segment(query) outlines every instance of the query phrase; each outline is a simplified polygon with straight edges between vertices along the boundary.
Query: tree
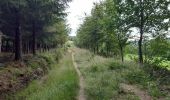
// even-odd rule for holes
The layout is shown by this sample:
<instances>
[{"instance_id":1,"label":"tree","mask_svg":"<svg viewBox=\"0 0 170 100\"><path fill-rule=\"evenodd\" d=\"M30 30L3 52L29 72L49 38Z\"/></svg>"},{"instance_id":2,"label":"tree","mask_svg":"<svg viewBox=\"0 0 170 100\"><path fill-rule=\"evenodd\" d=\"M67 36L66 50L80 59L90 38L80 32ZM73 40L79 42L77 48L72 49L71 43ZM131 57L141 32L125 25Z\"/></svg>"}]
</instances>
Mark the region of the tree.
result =
<instances>
[{"instance_id":1,"label":"tree","mask_svg":"<svg viewBox=\"0 0 170 100\"><path fill-rule=\"evenodd\" d=\"M118 52L120 51L120 54L123 62L123 49L126 45L127 44L128 36L126 27L122 26L124 25L122 22L123 19L119 18L120 17L116 7L115 8L114 1L110 0L108 0L104 2L100 2L99 4L95 4L95 7L93 8L91 16L87 17L84 22L82 26L80 28L78 32L78 37L80 41L78 42L83 43L79 45L83 45L86 44L90 45L94 52L94 54L96 50L98 54L101 54L107 56L115 55L119 54Z\"/></svg>"},{"instance_id":2,"label":"tree","mask_svg":"<svg viewBox=\"0 0 170 100\"><path fill-rule=\"evenodd\" d=\"M27 10L29 18L27 18L31 28L32 34L32 53L35 54L36 54L36 43L37 45L36 40L37 36L36 32L37 33L40 31L42 31L44 26L49 26L47 25L53 24L59 22L59 20L61 20L65 14L64 11L67 6L67 2L71 0L64 0L66 1L61 0L57 1L53 0L27 0L28 8Z\"/></svg>"},{"instance_id":3,"label":"tree","mask_svg":"<svg viewBox=\"0 0 170 100\"><path fill-rule=\"evenodd\" d=\"M4 0L0 0L0 29L4 34L10 38L15 47L15 60L22 60L22 51L30 51L31 48L33 54L36 54L36 46L44 45L40 48L48 48L52 47L50 42L49 44L50 40L46 39L44 39L48 41L48 44L44 44L41 39L38 39L38 37L49 38L49 37L54 38L56 37L51 37L51 34L47 34L50 33L46 31L46 29L57 24L55 23L60 23L63 28L64 27L67 28L67 25L63 26L60 22L64 19L66 15L65 10L68 5L66 4L72 0ZM65 37L62 37L64 35L59 35L57 36L61 36L63 40L64 43L65 41ZM51 33L59 34L60 33L54 32ZM63 23L65 24L64 20ZM45 36L47 37L42 37Z\"/></svg>"},{"instance_id":4,"label":"tree","mask_svg":"<svg viewBox=\"0 0 170 100\"><path fill-rule=\"evenodd\" d=\"M131 27L126 26L126 23L123 22L125 21L123 16L122 16L120 11L120 7L119 5L115 5L119 2L112 0L106 0L105 5L106 6L105 9L106 7L105 12L105 17L106 15L108 22L107 20L105 26L109 25L109 27L105 30L111 33L111 35L112 33L114 37L112 37L114 40L115 44L117 44L117 48L118 48L120 53L122 62L124 61L124 49L128 43L127 42L129 38L130 33L128 32L130 32L129 29Z\"/></svg>"},{"instance_id":5,"label":"tree","mask_svg":"<svg viewBox=\"0 0 170 100\"><path fill-rule=\"evenodd\" d=\"M131 28L137 28L141 31L139 31L138 51L139 59L139 63L143 64L143 39L146 34L154 34L157 32L162 31L166 31L168 28L169 22L170 21L166 22L163 20L168 19L169 15L168 5L169 1L163 0L111 0L106 0L95 5L91 13L91 16L86 17L86 18L78 31L78 45L82 47L85 47L91 50L99 52L99 54L110 56L108 55L118 55L118 53L121 57L122 61L124 61L124 50L126 46L128 43L129 36L131 35Z\"/></svg>"},{"instance_id":6,"label":"tree","mask_svg":"<svg viewBox=\"0 0 170 100\"><path fill-rule=\"evenodd\" d=\"M22 45L21 30L21 26L24 13L23 15L23 13L25 6L25 0L16 0L10 1L12 0L8 0L4 1L2 0L0 1L1 3L1 14L2 12L1 17L2 25L7 26L10 30L11 28L14 34L15 32L15 60L21 60L22 58ZM2 29L0 30L5 31L7 30L5 29L6 30ZM3 28L3 26L1 27ZM3 32L5 33L7 32Z\"/></svg>"},{"instance_id":7,"label":"tree","mask_svg":"<svg viewBox=\"0 0 170 100\"><path fill-rule=\"evenodd\" d=\"M139 62L142 63L143 63L143 55L142 46L144 33L151 33L155 31L162 30L164 28L162 24L165 18L166 19L167 19L169 14L168 7L169 1L165 0L130 0L116 0L118 1L117 4L120 8L119 11L120 9L121 16L123 16L124 17L126 21L125 22L128 27L130 26L133 27L138 27L140 30L140 32L138 44L139 50L138 48L139 54Z\"/></svg>"}]
</instances>

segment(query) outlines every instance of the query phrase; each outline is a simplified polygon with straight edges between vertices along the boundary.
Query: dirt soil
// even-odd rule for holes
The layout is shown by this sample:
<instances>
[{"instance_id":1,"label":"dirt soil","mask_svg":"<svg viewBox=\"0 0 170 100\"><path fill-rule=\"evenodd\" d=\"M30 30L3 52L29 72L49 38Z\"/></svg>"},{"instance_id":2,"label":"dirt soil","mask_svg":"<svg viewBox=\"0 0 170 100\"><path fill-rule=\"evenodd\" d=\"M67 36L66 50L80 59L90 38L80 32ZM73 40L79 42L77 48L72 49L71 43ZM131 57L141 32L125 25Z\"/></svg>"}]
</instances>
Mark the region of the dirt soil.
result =
<instances>
[{"instance_id":1,"label":"dirt soil","mask_svg":"<svg viewBox=\"0 0 170 100\"><path fill-rule=\"evenodd\" d=\"M86 98L84 90L84 79L80 71L81 70L79 70L74 58L74 53L72 53L72 58L75 69L79 77L79 88L80 86L79 92L77 98L77 100L86 100Z\"/></svg>"},{"instance_id":2,"label":"dirt soil","mask_svg":"<svg viewBox=\"0 0 170 100\"><path fill-rule=\"evenodd\" d=\"M151 96L149 96L147 92L140 89L135 86L126 84L121 84L121 88L126 92L131 92L135 94L135 95L139 97L140 100L153 100Z\"/></svg>"},{"instance_id":3,"label":"dirt soil","mask_svg":"<svg viewBox=\"0 0 170 100\"><path fill-rule=\"evenodd\" d=\"M36 68L32 68L24 63L22 62L16 62L12 61L7 63L6 64L5 62L4 67L1 67L0 72L0 100L6 100L7 97L12 94L27 86L32 80L38 79L45 75L46 71L41 67L43 66L40 66Z\"/></svg>"}]
</instances>

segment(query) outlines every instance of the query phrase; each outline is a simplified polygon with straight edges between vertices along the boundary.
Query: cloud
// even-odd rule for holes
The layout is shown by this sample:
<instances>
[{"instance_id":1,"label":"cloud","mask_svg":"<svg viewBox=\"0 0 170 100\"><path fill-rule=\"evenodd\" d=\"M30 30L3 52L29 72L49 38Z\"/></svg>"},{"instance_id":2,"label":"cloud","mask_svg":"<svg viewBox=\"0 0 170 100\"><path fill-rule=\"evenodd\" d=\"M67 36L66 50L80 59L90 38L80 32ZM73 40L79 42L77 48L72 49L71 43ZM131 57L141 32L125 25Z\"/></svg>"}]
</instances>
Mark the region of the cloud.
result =
<instances>
[{"instance_id":1,"label":"cloud","mask_svg":"<svg viewBox=\"0 0 170 100\"><path fill-rule=\"evenodd\" d=\"M67 9L68 14L67 18L67 22L70 26L70 27L72 30L70 35L73 36L77 35L76 34L76 32L79 27L79 26L82 22L85 16L85 14L86 12L88 16L89 15L91 11L92 7L93 9L93 4L94 2L98 2L101 0L74 0L70 3L69 4L70 7Z\"/></svg>"}]
</instances>

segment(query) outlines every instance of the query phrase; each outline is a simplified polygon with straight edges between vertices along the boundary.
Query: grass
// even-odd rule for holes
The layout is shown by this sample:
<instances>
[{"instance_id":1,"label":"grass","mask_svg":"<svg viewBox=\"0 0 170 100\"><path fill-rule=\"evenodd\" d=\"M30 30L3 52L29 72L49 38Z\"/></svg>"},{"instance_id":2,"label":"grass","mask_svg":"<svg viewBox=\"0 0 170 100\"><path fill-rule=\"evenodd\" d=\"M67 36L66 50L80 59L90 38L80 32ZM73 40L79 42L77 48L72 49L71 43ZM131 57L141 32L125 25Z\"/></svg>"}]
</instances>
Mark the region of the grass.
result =
<instances>
[{"instance_id":1,"label":"grass","mask_svg":"<svg viewBox=\"0 0 170 100\"><path fill-rule=\"evenodd\" d=\"M109 58L105 58L94 54L86 50L82 49L75 48L75 60L85 80L85 95L87 95L87 100L140 100L140 98L134 93L130 91L126 91L121 85L126 84L136 87L140 90L145 92L149 95L155 100L161 99L164 100L170 100L170 92L168 87L170 87L169 72L162 70L161 71L155 67L151 67L149 64L143 67L139 67L135 62L127 61L123 63L117 59ZM44 58L40 60L34 59L27 61L27 63L31 68L36 69L37 65L41 66L41 62L46 62L46 65L42 64L42 68L47 68L47 64L49 69L48 73L42 78L38 80L35 80L29 84L26 88L18 92L6 100L76 100L77 93L78 89L78 77L74 68L72 61L71 54L67 52L64 56L63 59L59 61L61 50L53 53L49 52L42 54L40 54L36 57ZM22 74L19 70L15 70L14 73L16 76ZM35 61L38 63L30 63Z\"/></svg>"},{"instance_id":2,"label":"grass","mask_svg":"<svg viewBox=\"0 0 170 100\"><path fill-rule=\"evenodd\" d=\"M160 87L159 80L152 78L149 73L148 73L140 67L136 63L127 61L122 64L120 61L112 58L104 58L100 56L95 55L86 50L76 48L75 50L76 54L75 55L75 59L77 63L79 68L83 75L85 79L85 91L88 98L87 100L111 100L109 99L116 100L139 100L139 97L135 95L136 94L130 92L126 92L121 88L120 84L122 83L126 84L130 84L138 87L141 91L145 91L156 100L160 98L163 98L164 100L169 99L168 95L170 92L161 91Z\"/></svg>"},{"instance_id":3,"label":"grass","mask_svg":"<svg viewBox=\"0 0 170 100\"><path fill-rule=\"evenodd\" d=\"M4 80L0 82L0 99L5 100L7 99L16 92L24 88L31 82L34 80L39 79L45 75L49 70L50 68L51 70L51 65L55 63L57 58L61 58L61 56L58 56L64 53L59 53L63 50L61 49L54 49L47 52L44 52L40 54L33 56L30 54L24 55L23 57L23 61L12 61L12 59L10 58L7 59L5 58L9 56L7 55L6 55L0 59L4 59L9 63L5 63L3 68L0 69L0 80Z\"/></svg>"},{"instance_id":4,"label":"grass","mask_svg":"<svg viewBox=\"0 0 170 100\"><path fill-rule=\"evenodd\" d=\"M24 100L22 99L29 100L75 100L76 98L78 87L78 77L74 69L71 57L71 54L67 53L64 57L59 63L60 64L55 63L51 65L52 67L48 74L42 78L43 79L33 81L28 87L20 91L13 97L10 99L14 100L15 97L15 100Z\"/></svg>"}]
</instances>

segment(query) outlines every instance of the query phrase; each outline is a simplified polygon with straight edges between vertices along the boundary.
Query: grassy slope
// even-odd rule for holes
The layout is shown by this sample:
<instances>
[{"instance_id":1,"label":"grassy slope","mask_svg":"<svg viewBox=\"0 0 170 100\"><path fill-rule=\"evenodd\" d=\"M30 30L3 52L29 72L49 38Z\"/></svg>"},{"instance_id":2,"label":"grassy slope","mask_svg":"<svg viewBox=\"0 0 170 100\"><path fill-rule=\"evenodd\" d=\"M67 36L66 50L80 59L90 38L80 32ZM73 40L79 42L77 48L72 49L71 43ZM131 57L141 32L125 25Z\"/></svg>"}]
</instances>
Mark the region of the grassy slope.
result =
<instances>
[{"instance_id":1,"label":"grassy slope","mask_svg":"<svg viewBox=\"0 0 170 100\"><path fill-rule=\"evenodd\" d=\"M140 88L138 89L144 90L142 91L147 91L149 95L156 99L163 96L166 98L164 93L163 93L159 90L157 86L157 82L156 82L150 78L148 74L143 71L138 65L132 62L126 62L123 64L119 64L122 63L114 59L108 59L98 56L94 55L89 52L85 50L79 49L75 49L76 54L75 57L77 63L85 79L85 85L86 83L85 89L88 100L111 100L109 99L118 100L139 100L139 97L138 97L132 93L128 92L128 93L124 91L121 87L121 83L130 84L131 84Z\"/></svg>"},{"instance_id":2,"label":"grassy slope","mask_svg":"<svg viewBox=\"0 0 170 100\"><path fill-rule=\"evenodd\" d=\"M21 100L26 98L26 100L75 100L76 94L77 94L78 84L78 78L73 66L73 64L71 58L71 54L67 53L64 57L59 64L55 64L51 66L53 67L51 71L49 71L49 74L45 76L40 80L34 81L25 89L19 92L15 97L16 100Z\"/></svg>"}]
</instances>

